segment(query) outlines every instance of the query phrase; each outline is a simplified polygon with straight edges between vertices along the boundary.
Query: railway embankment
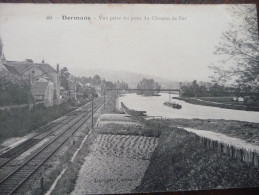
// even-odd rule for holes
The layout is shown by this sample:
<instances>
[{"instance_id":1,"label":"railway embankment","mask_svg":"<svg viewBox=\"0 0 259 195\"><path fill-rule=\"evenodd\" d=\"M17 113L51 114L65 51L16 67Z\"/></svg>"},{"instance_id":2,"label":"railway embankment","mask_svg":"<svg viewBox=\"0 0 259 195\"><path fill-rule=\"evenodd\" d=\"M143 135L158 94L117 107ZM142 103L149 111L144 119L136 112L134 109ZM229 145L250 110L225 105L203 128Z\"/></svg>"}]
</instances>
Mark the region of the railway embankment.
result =
<instances>
[{"instance_id":1,"label":"railway embankment","mask_svg":"<svg viewBox=\"0 0 259 195\"><path fill-rule=\"evenodd\" d=\"M74 155L81 146L81 143L85 140L84 138L90 133L91 119L91 104L79 108L63 117L63 119L58 120L52 125L51 125L41 133L35 135L31 140L33 142L25 142L11 149L1 155L1 160L7 161L0 165L0 175L1 179L0 184L1 194L6 194L12 191L15 191L19 193L38 194L46 193L62 170L70 164ZM103 104L103 98L96 100L93 107L94 111L94 123L100 114L100 110Z\"/></svg>"},{"instance_id":2,"label":"railway embankment","mask_svg":"<svg viewBox=\"0 0 259 195\"><path fill-rule=\"evenodd\" d=\"M0 149L6 146L10 143L18 141L20 139L25 138L24 136L30 133L35 132L41 132L43 126L46 125L52 121L57 119L62 116L70 112L75 109L68 103L64 103L51 107L36 107L32 109L24 108L15 108L8 110L0 110L0 130L1 134L0 139L0 144Z\"/></svg>"}]
</instances>

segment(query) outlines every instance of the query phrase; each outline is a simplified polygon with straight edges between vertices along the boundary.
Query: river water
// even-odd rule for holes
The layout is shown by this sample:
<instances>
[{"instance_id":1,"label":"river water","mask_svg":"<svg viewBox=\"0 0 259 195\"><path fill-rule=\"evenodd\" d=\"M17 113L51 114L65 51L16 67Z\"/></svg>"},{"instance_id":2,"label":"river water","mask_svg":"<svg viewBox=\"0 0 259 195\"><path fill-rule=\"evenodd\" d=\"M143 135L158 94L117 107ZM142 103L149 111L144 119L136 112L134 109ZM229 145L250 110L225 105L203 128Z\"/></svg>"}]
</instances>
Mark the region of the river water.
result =
<instances>
[{"instance_id":1,"label":"river water","mask_svg":"<svg viewBox=\"0 0 259 195\"><path fill-rule=\"evenodd\" d=\"M188 103L180 100L176 100L172 99L172 102L178 103L182 105L182 109L175 109L162 104L169 99L169 95L165 93L161 93L160 96L151 96L147 97L135 94L136 93L126 94L119 98L119 107L122 101L128 108L137 110L146 111L148 116L161 116L167 118L178 118L191 119L195 118L202 119L217 119L234 120L252 122L259 123L259 112L238 110L227 109L214 107L197 105ZM178 95L172 94L172 97L177 97Z\"/></svg>"}]
</instances>

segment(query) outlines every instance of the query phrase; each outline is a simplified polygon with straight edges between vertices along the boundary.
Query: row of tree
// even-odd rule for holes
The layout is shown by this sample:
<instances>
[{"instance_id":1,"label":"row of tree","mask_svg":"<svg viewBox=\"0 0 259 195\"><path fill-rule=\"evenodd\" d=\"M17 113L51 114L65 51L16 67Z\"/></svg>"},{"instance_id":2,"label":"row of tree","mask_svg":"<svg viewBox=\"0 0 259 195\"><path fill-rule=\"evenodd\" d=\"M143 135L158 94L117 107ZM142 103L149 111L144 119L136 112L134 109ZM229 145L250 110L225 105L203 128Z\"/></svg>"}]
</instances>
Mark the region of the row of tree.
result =
<instances>
[{"instance_id":1,"label":"row of tree","mask_svg":"<svg viewBox=\"0 0 259 195\"><path fill-rule=\"evenodd\" d=\"M189 85L183 85L182 88L182 96L185 97L219 97L233 95L237 94L237 92L235 88L231 87L227 87L223 85L219 85L218 83L197 84L199 83L195 80Z\"/></svg>"},{"instance_id":2,"label":"row of tree","mask_svg":"<svg viewBox=\"0 0 259 195\"><path fill-rule=\"evenodd\" d=\"M84 77L86 76L80 77L75 77L75 80L81 82L79 83L85 84L90 83L92 85L101 85L102 80L101 79L101 78L98 74L96 75L92 78L93 77ZM61 69L60 77L61 85L61 86L65 88L64 89L68 90L69 86L67 85L69 85L69 81L68 81L71 74L69 72L67 67L65 67Z\"/></svg>"},{"instance_id":3,"label":"row of tree","mask_svg":"<svg viewBox=\"0 0 259 195\"><path fill-rule=\"evenodd\" d=\"M75 81L77 81L81 83L85 86L86 84L90 84L91 87L87 87L83 89L83 96L84 98L88 98L90 94L96 94L96 92L95 88L99 88L99 86L101 90L101 94L107 93L107 90L110 89L123 89L125 90L129 88L127 83L123 81L118 81L114 83L110 81L106 81L105 79L101 79L101 78L98 74L93 77L84 77L86 76L78 77L74 77ZM71 75L68 70L67 67L65 67L61 69L60 77L61 85L65 90L69 90L69 78ZM80 89L81 91L79 84L77 88L78 90Z\"/></svg>"},{"instance_id":4,"label":"row of tree","mask_svg":"<svg viewBox=\"0 0 259 195\"><path fill-rule=\"evenodd\" d=\"M125 90L129 89L128 83L127 83L123 81L118 81L115 83L115 87L118 89L123 89Z\"/></svg>"},{"instance_id":5,"label":"row of tree","mask_svg":"<svg viewBox=\"0 0 259 195\"><path fill-rule=\"evenodd\" d=\"M96 85L101 85L102 80L100 76L98 74L93 77L86 77L84 76L80 77L76 77L76 80L84 84L91 83L89 84Z\"/></svg>"},{"instance_id":6,"label":"row of tree","mask_svg":"<svg viewBox=\"0 0 259 195\"><path fill-rule=\"evenodd\" d=\"M137 85L137 89L139 89L138 94L140 95L151 96L156 95L158 94L161 87L162 86L158 83L153 80L155 79L149 79L143 78ZM148 89L153 89L152 91L148 91Z\"/></svg>"}]
</instances>

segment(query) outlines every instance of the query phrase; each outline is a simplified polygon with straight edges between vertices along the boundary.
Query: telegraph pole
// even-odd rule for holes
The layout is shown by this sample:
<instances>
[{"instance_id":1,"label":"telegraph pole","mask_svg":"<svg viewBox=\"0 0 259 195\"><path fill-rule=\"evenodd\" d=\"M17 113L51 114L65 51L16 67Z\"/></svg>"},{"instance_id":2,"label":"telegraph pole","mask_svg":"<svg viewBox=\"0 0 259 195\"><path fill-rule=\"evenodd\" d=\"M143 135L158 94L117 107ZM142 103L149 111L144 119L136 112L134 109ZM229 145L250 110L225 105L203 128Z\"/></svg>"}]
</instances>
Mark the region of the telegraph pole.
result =
<instances>
[{"instance_id":1,"label":"telegraph pole","mask_svg":"<svg viewBox=\"0 0 259 195\"><path fill-rule=\"evenodd\" d=\"M105 89L104 92L104 111L105 109L105 97L106 93L105 95Z\"/></svg>"},{"instance_id":2,"label":"telegraph pole","mask_svg":"<svg viewBox=\"0 0 259 195\"><path fill-rule=\"evenodd\" d=\"M93 96L92 103L92 130L94 126L93 113L93 108L94 102L94 98Z\"/></svg>"}]
</instances>

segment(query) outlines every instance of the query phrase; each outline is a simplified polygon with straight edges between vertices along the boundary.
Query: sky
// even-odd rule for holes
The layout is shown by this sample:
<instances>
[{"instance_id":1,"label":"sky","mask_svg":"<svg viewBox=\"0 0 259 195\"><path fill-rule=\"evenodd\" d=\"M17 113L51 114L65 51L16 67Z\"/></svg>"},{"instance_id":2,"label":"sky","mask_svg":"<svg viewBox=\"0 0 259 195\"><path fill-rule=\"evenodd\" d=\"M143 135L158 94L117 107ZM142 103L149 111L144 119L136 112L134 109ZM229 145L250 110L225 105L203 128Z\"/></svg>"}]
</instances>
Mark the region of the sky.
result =
<instances>
[{"instance_id":1,"label":"sky","mask_svg":"<svg viewBox=\"0 0 259 195\"><path fill-rule=\"evenodd\" d=\"M7 60L18 60L31 59L35 62L40 62L44 59L48 63L55 67L58 62L62 68L66 66L71 73L77 76L83 76L90 69L121 70L153 75L177 81L188 81L197 80L208 81L213 72L207 66L217 63L220 57L213 54L216 45L220 42L220 38L223 32L229 29L229 24L238 19L231 17L228 7L233 5L46 5L0 4L0 35L4 44L3 51ZM84 17L86 20L68 20L67 17ZM53 16L50 21L47 16ZM161 17L168 20L159 20ZM105 17L107 20L100 19ZM148 16L149 20L145 20Z\"/></svg>"}]
</instances>

